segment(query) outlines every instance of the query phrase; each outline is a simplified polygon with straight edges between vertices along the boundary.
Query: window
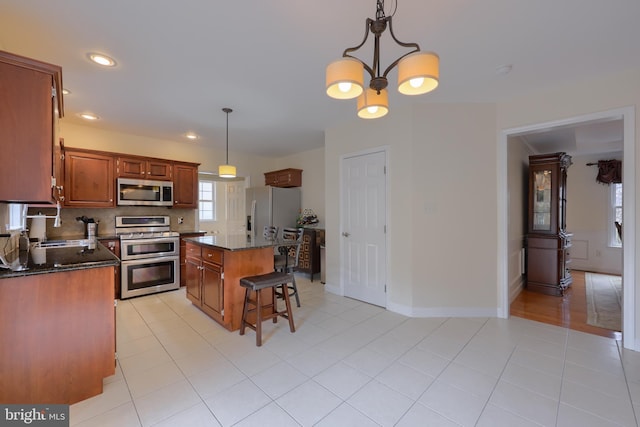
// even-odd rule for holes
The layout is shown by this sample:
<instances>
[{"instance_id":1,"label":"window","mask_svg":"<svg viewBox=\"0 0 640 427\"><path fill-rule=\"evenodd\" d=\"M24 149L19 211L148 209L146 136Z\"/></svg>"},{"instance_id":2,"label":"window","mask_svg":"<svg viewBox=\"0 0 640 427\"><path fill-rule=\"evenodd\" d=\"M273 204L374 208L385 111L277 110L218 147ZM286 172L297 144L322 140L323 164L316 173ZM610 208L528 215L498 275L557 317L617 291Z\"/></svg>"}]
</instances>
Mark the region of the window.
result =
<instances>
[{"instance_id":1,"label":"window","mask_svg":"<svg viewBox=\"0 0 640 427\"><path fill-rule=\"evenodd\" d=\"M622 241L617 229L615 222L622 224L622 204L623 188L621 183L619 183L610 185L610 194L609 231L609 241L611 247L622 247Z\"/></svg>"},{"instance_id":2,"label":"window","mask_svg":"<svg viewBox=\"0 0 640 427\"><path fill-rule=\"evenodd\" d=\"M215 182L211 180L207 180L199 179L199 217L200 221L216 221L215 206L215 198L216 194L215 189Z\"/></svg>"},{"instance_id":3,"label":"window","mask_svg":"<svg viewBox=\"0 0 640 427\"><path fill-rule=\"evenodd\" d=\"M8 230L22 230L23 226L22 221L22 216L23 204L9 204L9 219Z\"/></svg>"}]
</instances>

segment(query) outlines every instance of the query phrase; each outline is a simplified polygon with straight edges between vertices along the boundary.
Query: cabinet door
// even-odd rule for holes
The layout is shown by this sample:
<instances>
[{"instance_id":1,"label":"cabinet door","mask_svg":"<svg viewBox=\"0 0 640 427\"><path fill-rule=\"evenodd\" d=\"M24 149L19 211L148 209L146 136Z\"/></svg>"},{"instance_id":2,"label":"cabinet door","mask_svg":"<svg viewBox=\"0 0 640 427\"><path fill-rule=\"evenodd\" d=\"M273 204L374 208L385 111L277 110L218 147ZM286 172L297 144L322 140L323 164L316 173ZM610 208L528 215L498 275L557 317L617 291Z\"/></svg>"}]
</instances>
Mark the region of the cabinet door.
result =
<instances>
[{"instance_id":1,"label":"cabinet door","mask_svg":"<svg viewBox=\"0 0 640 427\"><path fill-rule=\"evenodd\" d=\"M148 160L146 164L147 179L162 180L172 180L172 168L170 162L165 162L158 160Z\"/></svg>"},{"instance_id":2,"label":"cabinet door","mask_svg":"<svg viewBox=\"0 0 640 427\"><path fill-rule=\"evenodd\" d=\"M49 72L44 69L45 64L25 59L25 64L19 64L21 58L0 51L0 151L5 161L0 169L0 201L31 202L52 203L52 192L54 128L57 124L55 104L58 100L52 97L52 92L57 80L53 75L62 73L59 67L51 66Z\"/></svg>"},{"instance_id":3,"label":"cabinet door","mask_svg":"<svg viewBox=\"0 0 640 427\"><path fill-rule=\"evenodd\" d=\"M197 167L189 164L174 163L173 168L174 198L174 208L198 208L198 186Z\"/></svg>"},{"instance_id":4,"label":"cabinet door","mask_svg":"<svg viewBox=\"0 0 640 427\"><path fill-rule=\"evenodd\" d=\"M187 295L188 299L197 304L200 304L201 300L201 272L200 265L201 263L199 258L187 257L185 261L185 282Z\"/></svg>"},{"instance_id":5,"label":"cabinet door","mask_svg":"<svg viewBox=\"0 0 640 427\"><path fill-rule=\"evenodd\" d=\"M119 258L120 258L120 239L101 239L100 242L102 244ZM120 273L120 267L116 266L114 269L115 274L114 283L114 294L116 299L120 299L121 294Z\"/></svg>"},{"instance_id":6,"label":"cabinet door","mask_svg":"<svg viewBox=\"0 0 640 427\"><path fill-rule=\"evenodd\" d=\"M64 205L68 207L114 207L114 158L108 155L70 150L66 149L64 163L65 177L65 196Z\"/></svg>"},{"instance_id":7,"label":"cabinet door","mask_svg":"<svg viewBox=\"0 0 640 427\"><path fill-rule=\"evenodd\" d=\"M202 305L210 310L206 312L214 311L214 316L219 316L218 320L222 321L223 301L223 292L222 267L218 265L204 262L202 264L203 271L202 292Z\"/></svg>"},{"instance_id":8,"label":"cabinet door","mask_svg":"<svg viewBox=\"0 0 640 427\"><path fill-rule=\"evenodd\" d=\"M140 158L126 157L119 157L117 160L117 176L120 177L130 178L145 179L146 177L146 164L145 160Z\"/></svg>"}]
</instances>

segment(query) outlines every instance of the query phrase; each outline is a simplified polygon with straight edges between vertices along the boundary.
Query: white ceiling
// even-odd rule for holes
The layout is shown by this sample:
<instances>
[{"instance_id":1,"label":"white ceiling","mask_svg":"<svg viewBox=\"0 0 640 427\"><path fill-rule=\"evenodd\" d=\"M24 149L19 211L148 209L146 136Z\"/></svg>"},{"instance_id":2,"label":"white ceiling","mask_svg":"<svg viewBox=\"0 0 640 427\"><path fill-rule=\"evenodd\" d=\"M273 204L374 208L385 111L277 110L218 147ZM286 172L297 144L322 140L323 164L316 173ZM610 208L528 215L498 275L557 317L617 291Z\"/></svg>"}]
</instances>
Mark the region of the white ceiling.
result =
<instances>
[{"instance_id":1,"label":"white ceiling","mask_svg":"<svg viewBox=\"0 0 640 427\"><path fill-rule=\"evenodd\" d=\"M357 120L354 101L337 101L324 94L325 65L341 56L344 49L361 43L367 17L375 17L375 0L327 0L323 1L271 0L220 1L206 0L161 1L157 0L0 0L0 49L63 66L63 85L73 93L65 97L65 122L81 122L77 114L88 110L102 117L90 126L182 142L188 130L202 135L196 143L225 149L225 106L235 109L229 118L230 150L266 155L281 156L324 146L324 130L346 121ZM402 41L418 43L422 49L436 51L441 57L441 86L427 96L407 97L390 90L391 114L402 104L436 102L494 102L535 91L621 71L640 68L640 3L636 0L564 0L560 1L466 0L433 1L400 0L393 20L396 36ZM100 69L85 58L91 50L114 56L119 65L112 69ZM400 54L387 33L382 38L382 68ZM370 41L359 52L362 59L371 63L372 49ZM505 76L496 73L497 67L512 63L513 71ZM388 15L396 2L387 0L385 9ZM391 72L391 86L395 86L396 72Z\"/></svg>"},{"instance_id":2,"label":"white ceiling","mask_svg":"<svg viewBox=\"0 0 640 427\"><path fill-rule=\"evenodd\" d=\"M618 156L622 153L624 144L623 131L624 121L620 119L611 119L609 120L600 120L542 130L525 134L519 136L520 140L528 146L533 153L538 154L561 152L565 152L573 156L602 155Z\"/></svg>"}]
</instances>

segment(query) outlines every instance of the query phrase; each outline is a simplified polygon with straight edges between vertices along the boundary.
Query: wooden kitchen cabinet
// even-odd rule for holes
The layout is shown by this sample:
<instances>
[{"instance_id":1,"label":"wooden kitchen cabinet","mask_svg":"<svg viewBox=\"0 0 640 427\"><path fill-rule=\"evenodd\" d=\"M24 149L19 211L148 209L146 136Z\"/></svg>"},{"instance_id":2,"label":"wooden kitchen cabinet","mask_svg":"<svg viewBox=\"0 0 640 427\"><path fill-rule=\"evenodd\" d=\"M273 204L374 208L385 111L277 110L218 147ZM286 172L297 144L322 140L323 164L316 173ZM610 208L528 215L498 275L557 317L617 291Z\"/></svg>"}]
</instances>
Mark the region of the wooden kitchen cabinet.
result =
<instances>
[{"instance_id":1,"label":"wooden kitchen cabinet","mask_svg":"<svg viewBox=\"0 0 640 427\"><path fill-rule=\"evenodd\" d=\"M183 208L194 209L198 207L198 164L174 162L173 165L174 202L173 208Z\"/></svg>"},{"instance_id":2,"label":"wooden kitchen cabinet","mask_svg":"<svg viewBox=\"0 0 640 427\"><path fill-rule=\"evenodd\" d=\"M112 239L99 239L100 243L104 245L108 249L115 255L120 258L121 254L120 247L120 238L114 238ZM115 267L114 288L114 294L116 299L120 299L121 293L120 266Z\"/></svg>"},{"instance_id":3,"label":"wooden kitchen cabinet","mask_svg":"<svg viewBox=\"0 0 640 427\"><path fill-rule=\"evenodd\" d=\"M187 242L186 245L186 275L187 297L190 301L215 320L224 324L224 293L223 270L224 251L217 249L203 247Z\"/></svg>"},{"instance_id":4,"label":"wooden kitchen cabinet","mask_svg":"<svg viewBox=\"0 0 640 427\"><path fill-rule=\"evenodd\" d=\"M172 181L172 167L171 162L158 159L153 159L133 156L129 157L119 156L116 160L116 177L140 179Z\"/></svg>"},{"instance_id":5,"label":"wooden kitchen cabinet","mask_svg":"<svg viewBox=\"0 0 640 427\"><path fill-rule=\"evenodd\" d=\"M566 231L567 170L571 163L571 157L564 153L552 153L554 154L535 155L529 157L529 190L528 233L526 239L527 266L526 271L527 278L526 285L529 290L547 294L561 296L572 283L572 278L569 267L570 260L571 234Z\"/></svg>"},{"instance_id":6,"label":"wooden kitchen cabinet","mask_svg":"<svg viewBox=\"0 0 640 427\"><path fill-rule=\"evenodd\" d=\"M0 401L4 404L73 404L103 392L103 379L115 374L115 326L113 285L114 275L114 266L93 268L84 268L53 273L28 275L0 280L0 376L2 383L0 390Z\"/></svg>"},{"instance_id":7,"label":"wooden kitchen cabinet","mask_svg":"<svg viewBox=\"0 0 640 427\"><path fill-rule=\"evenodd\" d=\"M61 67L5 52L0 50L0 151L5 161L0 168L0 201L15 202L46 203L50 204L55 202L52 188L59 185L54 167L54 150L58 142L58 119L63 117L62 72Z\"/></svg>"},{"instance_id":8,"label":"wooden kitchen cabinet","mask_svg":"<svg viewBox=\"0 0 640 427\"><path fill-rule=\"evenodd\" d=\"M114 157L107 153L95 152L90 150L72 149L67 148L64 152L64 207L105 208L115 207L115 196Z\"/></svg>"},{"instance_id":9,"label":"wooden kitchen cabinet","mask_svg":"<svg viewBox=\"0 0 640 427\"><path fill-rule=\"evenodd\" d=\"M193 232L189 233L180 233L180 287L186 286L186 279L187 275L186 268L186 242L185 240L186 238L202 236L207 233L203 232Z\"/></svg>"},{"instance_id":10,"label":"wooden kitchen cabinet","mask_svg":"<svg viewBox=\"0 0 640 427\"><path fill-rule=\"evenodd\" d=\"M239 283L241 278L273 271L273 248L269 247L241 250L229 250L204 244L195 243L193 239L186 241L186 296L195 306L230 331L239 330L241 321L245 290ZM271 311L272 294L269 289L262 294L265 315ZM255 321L255 314L249 317L250 322Z\"/></svg>"},{"instance_id":11,"label":"wooden kitchen cabinet","mask_svg":"<svg viewBox=\"0 0 640 427\"><path fill-rule=\"evenodd\" d=\"M302 186L302 169L295 169L289 168L286 169L275 171L265 173L265 185L288 188L291 187L298 187Z\"/></svg>"}]
</instances>

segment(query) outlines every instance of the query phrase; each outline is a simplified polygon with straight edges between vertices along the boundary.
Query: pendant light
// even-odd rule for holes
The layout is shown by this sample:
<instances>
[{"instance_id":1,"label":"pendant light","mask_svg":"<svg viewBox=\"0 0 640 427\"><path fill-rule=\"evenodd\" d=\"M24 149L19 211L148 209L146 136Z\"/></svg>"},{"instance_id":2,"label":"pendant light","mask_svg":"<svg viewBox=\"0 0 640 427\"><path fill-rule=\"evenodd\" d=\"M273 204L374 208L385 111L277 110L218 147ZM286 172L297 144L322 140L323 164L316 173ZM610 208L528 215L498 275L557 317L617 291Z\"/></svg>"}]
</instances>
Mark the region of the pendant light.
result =
<instances>
[{"instance_id":1,"label":"pendant light","mask_svg":"<svg viewBox=\"0 0 640 427\"><path fill-rule=\"evenodd\" d=\"M395 35L392 25L392 16L386 16L384 9L384 0L376 0L376 12L375 19L367 18L365 37L359 45L345 49L341 58L329 64L326 70L326 92L328 96L337 99L350 99L357 98L357 112L359 117L367 119L382 117L388 113L388 95L386 91L388 84L388 75L393 68L398 67L398 91L405 95L416 95L425 94L437 88L439 81L439 56L432 52L421 51L418 43L407 43L399 41ZM411 49L395 60L383 71L380 64L381 55L380 48L380 38L387 28L394 42L401 47ZM370 65L358 58L352 55L364 45L370 34L374 37L374 45L373 60ZM370 77L368 87L364 85L364 76L366 70Z\"/></svg>"},{"instance_id":2,"label":"pendant light","mask_svg":"<svg viewBox=\"0 0 640 427\"><path fill-rule=\"evenodd\" d=\"M218 172L218 176L225 178L236 178L236 167L229 164L228 158L229 148L229 136L228 138L229 130L229 115L233 110L230 108L226 107L221 110L226 113L227 118L226 119L226 161L224 165L219 165Z\"/></svg>"}]
</instances>

